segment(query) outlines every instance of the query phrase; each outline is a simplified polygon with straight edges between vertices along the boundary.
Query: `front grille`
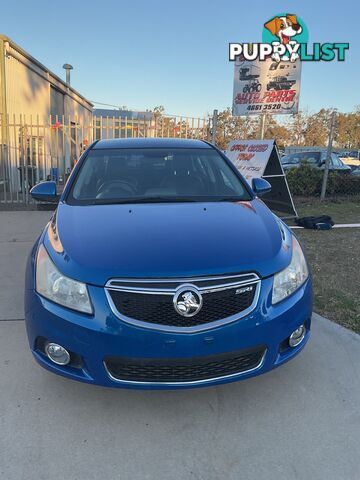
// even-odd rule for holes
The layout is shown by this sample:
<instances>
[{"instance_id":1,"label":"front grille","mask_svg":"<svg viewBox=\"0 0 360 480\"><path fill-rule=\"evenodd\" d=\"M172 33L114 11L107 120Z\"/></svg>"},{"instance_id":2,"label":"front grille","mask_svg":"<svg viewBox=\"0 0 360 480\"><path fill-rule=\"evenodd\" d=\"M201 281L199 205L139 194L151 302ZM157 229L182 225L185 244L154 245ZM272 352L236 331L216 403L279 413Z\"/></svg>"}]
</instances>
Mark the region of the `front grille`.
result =
<instances>
[{"instance_id":1,"label":"front grille","mask_svg":"<svg viewBox=\"0 0 360 480\"><path fill-rule=\"evenodd\" d=\"M117 357L109 357L105 359L105 365L108 372L114 380L138 382L158 383L167 382L182 383L213 379L246 372L254 369L260 366L265 353L265 347L261 346L250 350L234 352L212 356L202 357L194 357L187 359L132 359Z\"/></svg>"},{"instance_id":2,"label":"front grille","mask_svg":"<svg viewBox=\"0 0 360 480\"><path fill-rule=\"evenodd\" d=\"M203 293L203 305L200 311L195 315L191 317L185 317L176 312L173 303L173 295L157 293L144 293L115 290L108 290L111 298L118 312L126 317L148 323L176 327L192 327L220 320L242 312L251 306L253 302L257 285L253 283L248 290L243 288L239 294L239 286L218 291L211 291L207 293Z\"/></svg>"}]
</instances>

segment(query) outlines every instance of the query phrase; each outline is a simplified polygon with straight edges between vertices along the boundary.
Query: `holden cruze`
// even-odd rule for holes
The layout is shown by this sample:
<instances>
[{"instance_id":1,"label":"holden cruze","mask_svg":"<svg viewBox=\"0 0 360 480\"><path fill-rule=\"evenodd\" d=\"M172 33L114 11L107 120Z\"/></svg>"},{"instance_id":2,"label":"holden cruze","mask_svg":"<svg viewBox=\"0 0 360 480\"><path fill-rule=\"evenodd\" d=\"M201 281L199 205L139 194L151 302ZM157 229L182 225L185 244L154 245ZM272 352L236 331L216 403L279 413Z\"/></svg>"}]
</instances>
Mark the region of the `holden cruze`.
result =
<instances>
[{"instance_id":1,"label":"holden cruze","mask_svg":"<svg viewBox=\"0 0 360 480\"><path fill-rule=\"evenodd\" d=\"M271 185L263 179L254 179L251 188L230 161L215 147L204 141L172 139L118 139L96 141L79 159L59 199L54 182L42 182L33 188L31 194L37 200L58 202L57 209L32 249L27 265L25 300L25 315L30 348L36 360L50 371L76 380L107 386L142 388L179 388L214 385L246 378L264 373L282 364L299 353L309 338L312 304L312 288L307 263L298 241L286 225L270 211L258 197L269 191Z\"/></svg>"}]
</instances>

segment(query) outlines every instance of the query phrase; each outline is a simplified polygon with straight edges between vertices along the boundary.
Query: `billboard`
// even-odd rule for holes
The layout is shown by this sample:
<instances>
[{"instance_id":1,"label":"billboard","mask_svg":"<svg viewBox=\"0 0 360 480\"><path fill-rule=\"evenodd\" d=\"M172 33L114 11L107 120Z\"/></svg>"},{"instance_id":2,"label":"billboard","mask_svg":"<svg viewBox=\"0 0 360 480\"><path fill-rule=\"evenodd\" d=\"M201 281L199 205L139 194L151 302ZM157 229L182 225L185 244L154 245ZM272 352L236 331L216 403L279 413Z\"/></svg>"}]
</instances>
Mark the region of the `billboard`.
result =
<instances>
[{"instance_id":1,"label":"billboard","mask_svg":"<svg viewBox=\"0 0 360 480\"><path fill-rule=\"evenodd\" d=\"M226 154L250 185L253 178L264 178L271 184L272 190L261 197L269 208L275 212L284 213L288 214L292 217L297 215L296 211L283 169L276 144L274 140L235 140L229 143Z\"/></svg>"},{"instance_id":2,"label":"billboard","mask_svg":"<svg viewBox=\"0 0 360 480\"><path fill-rule=\"evenodd\" d=\"M299 97L300 91L301 61L299 59L293 62L289 61L276 61L270 58L260 61L258 60L250 61L239 58L234 62L233 116L242 116L264 114L293 114L298 112Z\"/></svg>"}]
</instances>

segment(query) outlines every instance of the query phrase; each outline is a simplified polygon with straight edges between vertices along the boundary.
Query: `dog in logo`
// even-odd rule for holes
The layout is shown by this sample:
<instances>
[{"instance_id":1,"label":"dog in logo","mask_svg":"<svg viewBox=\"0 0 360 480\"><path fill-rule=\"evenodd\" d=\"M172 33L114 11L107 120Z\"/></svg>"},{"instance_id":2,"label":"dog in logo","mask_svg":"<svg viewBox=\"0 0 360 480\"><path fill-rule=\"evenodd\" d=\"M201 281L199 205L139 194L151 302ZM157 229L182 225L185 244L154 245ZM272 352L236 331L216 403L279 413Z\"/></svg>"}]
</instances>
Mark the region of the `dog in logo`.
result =
<instances>
[{"instance_id":1,"label":"dog in logo","mask_svg":"<svg viewBox=\"0 0 360 480\"><path fill-rule=\"evenodd\" d=\"M278 42L273 42L273 45L277 45L284 44L282 45L293 44L291 45L298 43L292 38L294 37L302 32L302 28L297 19L296 15L292 14L288 14L284 16L278 16L273 18L264 24L264 27L270 31L272 35L277 36L280 41ZM290 57L290 61L293 62L300 56L296 53L292 53ZM279 53L274 53L272 57L275 61L280 62L280 57Z\"/></svg>"}]
</instances>

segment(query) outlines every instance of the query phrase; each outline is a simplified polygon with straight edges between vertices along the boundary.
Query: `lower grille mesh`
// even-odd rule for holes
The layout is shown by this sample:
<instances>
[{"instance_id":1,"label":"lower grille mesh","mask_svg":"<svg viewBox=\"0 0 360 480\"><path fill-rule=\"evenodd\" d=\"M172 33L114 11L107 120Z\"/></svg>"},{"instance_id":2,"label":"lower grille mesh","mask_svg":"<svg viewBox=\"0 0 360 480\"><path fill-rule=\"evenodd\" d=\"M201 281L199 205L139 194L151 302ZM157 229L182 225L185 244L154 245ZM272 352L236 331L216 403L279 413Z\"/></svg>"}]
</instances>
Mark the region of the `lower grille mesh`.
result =
<instances>
[{"instance_id":1,"label":"lower grille mesh","mask_svg":"<svg viewBox=\"0 0 360 480\"><path fill-rule=\"evenodd\" d=\"M220 377L243 372L256 368L260 364L266 348L262 346L254 349L234 352L207 357L198 357L187 359L130 359L118 357L108 357L105 361L106 367L111 376L118 380L142 382L190 382Z\"/></svg>"}]
</instances>

